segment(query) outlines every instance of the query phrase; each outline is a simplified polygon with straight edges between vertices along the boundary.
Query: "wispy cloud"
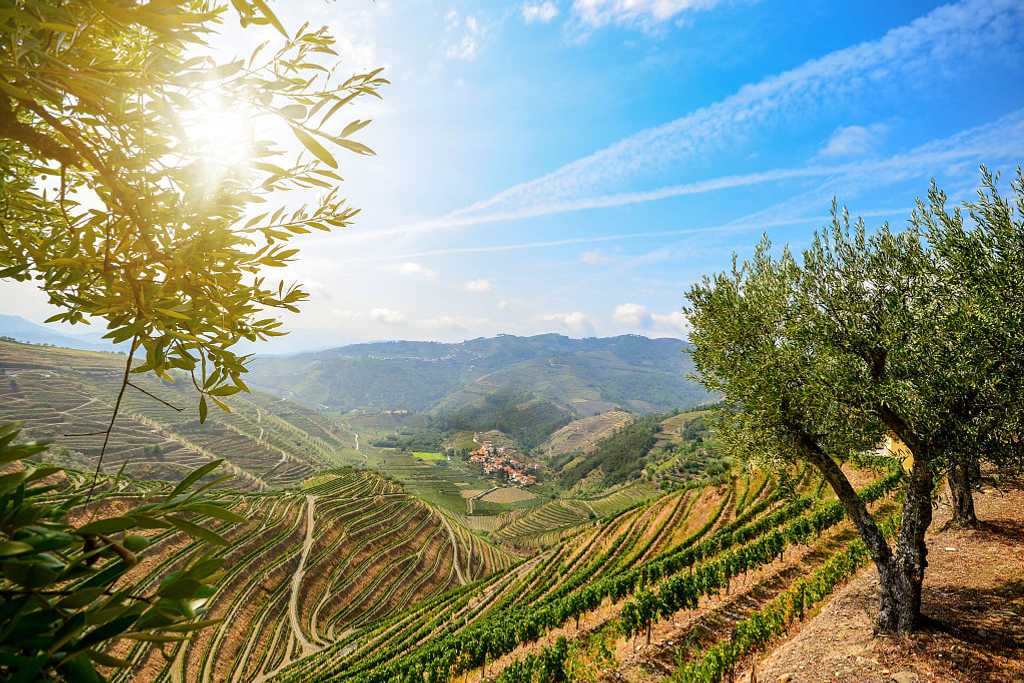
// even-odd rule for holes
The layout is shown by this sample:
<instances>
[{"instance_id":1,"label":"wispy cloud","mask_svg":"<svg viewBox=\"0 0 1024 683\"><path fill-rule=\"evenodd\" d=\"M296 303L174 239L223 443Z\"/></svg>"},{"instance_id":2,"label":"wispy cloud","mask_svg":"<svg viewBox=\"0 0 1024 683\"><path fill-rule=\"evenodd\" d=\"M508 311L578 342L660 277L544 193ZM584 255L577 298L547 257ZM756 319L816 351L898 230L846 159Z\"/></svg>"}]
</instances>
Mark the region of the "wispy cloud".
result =
<instances>
[{"instance_id":1,"label":"wispy cloud","mask_svg":"<svg viewBox=\"0 0 1024 683\"><path fill-rule=\"evenodd\" d=\"M450 10L446 16L447 31L455 36L448 42L444 55L450 60L473 61L477 58L487 36L488 30L484 23L477 17L473 15L460 16L456 10Z\"/></svg>"},{"instance_id":2,"label":"wispy cloud","mask_svg":"<svg viewBox=\"0 0 1024 683\"><path fill-rule=\"evenodd\" d=\"M708 10L721 3L721 0L574 0L572 7L573 18L584 29L592 30L612 25L651 30L688 12Z\"/></svg>"},{"instance_id":3,"label":"wispy cloud","mask_svg":"<svg viewBox=\"0 0 1024 683\"><path fill-rule=\"evenodd\" d=\"M843 176L868 176L880 174L912 176L933 174L935 168L952 163L976 164L983 160L993 163L1007 160L1014 161L1024 152L1024 108L997 120L883 159L852 161L844 163L822 163L817 160L800 167L773 169L754 173L731 175L662 187L646 191L614 193L547 204L539 203L512 208L474 212L464 209L430 221L367 234L364 239L372 240L387 236L431 232L443 228L464 227L502 221L523 219L572 211L615 207L685 196L698 195L769 183Z\"/></svg>"},{"instance_id":4,"label":"wispy cloud","mask_svg":"<svg viewBox=\"0 0 1024 683\"><path fill-rule=\"evenodd\" d=\"M876 152L888 131L888 125L881 123L876 123L869 125L852 125L839 127L834 131L818 154L818 158L851 157L863 156Z\"/></svg>"},{"instance_id":5,"label":"wispy cloud","mask_svg":"<svg viewBox=\"0 0 1024 683\"><path fill-rule=\"evenodd\" d=\"M497 253L576 245L624 241L648 238L664 238L714 233L727 233L787 226L811 224L823 224L831 218L828 214L813 215L775 220L737 221L709 226L668 230L642 231L550 240L494 245L441 248L391 256L387 255L375 260L387 260L470 254ZM876 209L865 211L858 211L857 215L867 218L900 216L908 214L912 207L897 207L886 209ZM341 263L365 262L374 258L360 257L341 261Z\"/></svg>"},{"instance_id":6,"label":"wispy cloud","mask_svg":"<svg viewBox=\"0 0 1024 683\"><path fill-rule=\"evenodd\" d=\"M597 250L586 250L580 256L580 260L587 265L602 265L607 263L612 259L606 254Z\"/></svg>"},{"instance_id":7,"label":"wispy cloud","mask_svg":"<svg viewBox=\"0 0 1024 683\"><path fill-rule=\"evenodd\" d=\"M547 0L542 2L525 2L521 8L521 12L523 19L526 23L549 23L559 15L559 7L552 0Z\"/></svg>"},{"instance_id":8,"label":"wispy cloud","mask_svg":"<svg viewBox=\"0 0 1024 683\"><path fill-rule=\"evenodd\" d=\"M765 128L796 115L806 117L841 98L849 99L892 82L917 81L921 88L940 83L964 61L980 55L1018 53L1024 50L1024 5L1017 0L968 0L939 8L904 26L891 30L880 39L842 49L788 71L744 87L730 97L661 126L647 129L536 179L512 187L489 198L448 214L439 222L443 225L461 225L663 198L687 193L688 184L644 193L614 193L614 189L650 171L699 156L727 142L743 139L759 128Z\"/></svg>"}]
</instances>

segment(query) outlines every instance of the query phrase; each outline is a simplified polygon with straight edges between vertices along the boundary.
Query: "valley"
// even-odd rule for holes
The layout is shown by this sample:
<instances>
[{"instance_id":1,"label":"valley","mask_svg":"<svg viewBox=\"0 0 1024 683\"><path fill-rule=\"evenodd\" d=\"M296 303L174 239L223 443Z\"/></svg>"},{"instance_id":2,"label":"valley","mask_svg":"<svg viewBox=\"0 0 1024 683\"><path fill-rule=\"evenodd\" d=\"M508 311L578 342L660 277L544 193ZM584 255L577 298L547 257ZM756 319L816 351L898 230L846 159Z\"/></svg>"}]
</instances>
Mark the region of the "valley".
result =
<instances>
[{"instance_id":1,"label":"valley","mask_svg":"<svg viewBox=\"0 0 1024 683\"><path fill-rule=\"evenodd\" d=\"M214 551L224 562L223 575L202 612L212 623L181 644L120 640L109 653L125 665L107 672L113 681L335 681L452 680L512 682L557 679L559 670L583 681L614 671L621 680L646 681L668 676L701 681L704 671L730 672L767 641L798 622L866 562L865 551L832 491L808 468L793 469L788 480L736 468L718 452L705 408L646 415L615 409L549 429L540 443L530 448L501 431L446 431L434 416L404 411L317 409L260 391L232 397L230 413L212 411L203 425L175 409L189 394L169 382L140 379L114 426L94 509L114 512L160 497L185 472L214 458L224 458L233 478L217 486L215 498L245 521L235 525L211 518L195 520L222 534L229 544ZM97 451L97 431L102 428L124 356L0 341L4 420L20 415L28 437L52 440L48 458L67 468L59 496L74 496L88 488ZM178 530L156 530L131 577L142 590L197 558L198 540ZM897 508L892 494L901 477L892 460L874 458L845 468L876 517L889 520ZM527 483L503 471L512 462L538 479ZM756 625L757 639L736 640Z\"/></svg>"},{"instance_id":2,"label":"valley","mask_svg":"<svg viewBox=\"0 0 1024 683\"><path fill-rule=\"evenodd\" d=\"M128 664L112 672L112 680L234 681L286 679L335 651L354 658L369 643L378 648L381 628L402 642L423 620L470 624L495 610L523 602L522 590L541 600L555 588L548 571L576 556L557 573L564 574L606 554L624 567L676 544L715 507L704 499L732 498L727 479L677 490L677 480L633 477L608 487L574 491L563 488L550 457L568 452L563 437L547 431L544 444L532 450L500 431L444 431L433 418L403 411L317 409L260 391L231 397L231 412L212 410L203 424L193 417L189 385L145 377L131 379L107 445L95 510L121 510L158 497L189 470L221 457L232 479L218 486L217 499L246 521L243 525L207 520L230 544L217 553L225 562L224 574L203 613L219 623L169 651L141 642L122 641L111 653ZM21 420L24 438L49 440L48 459L66 468L63 496L87 491L113 404L125 355L0 341L1 420ZM131 576L143 589L194 559L199 543L179 530L158 531ZM589 416L565 429L588 432L600 443L611 431L590 429L593 423L626 425L626 413L614 410L607 419ZM659 441L663 446L682 437L668 429ZM621 535L614 551L603 539ZM759 481L758 496L766 491L767 480ZM646 520L657 521L648 535Z\"/></svg>"}]
</instances>

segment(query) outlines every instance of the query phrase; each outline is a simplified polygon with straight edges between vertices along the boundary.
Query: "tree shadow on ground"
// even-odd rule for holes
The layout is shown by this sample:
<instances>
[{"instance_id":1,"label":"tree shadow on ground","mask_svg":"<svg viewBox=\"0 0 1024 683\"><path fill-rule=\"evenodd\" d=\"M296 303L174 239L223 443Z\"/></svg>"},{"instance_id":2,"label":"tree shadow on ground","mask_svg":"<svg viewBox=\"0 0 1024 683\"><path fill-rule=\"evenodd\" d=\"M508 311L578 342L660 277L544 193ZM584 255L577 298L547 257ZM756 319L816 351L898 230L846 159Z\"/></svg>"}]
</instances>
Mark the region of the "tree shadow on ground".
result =
<instances>
[{"instance_id":1,"label":"tree shadow on ground","mask_svg":"<svg viewBox=\"0 0 1024 683\"><path fill-rule=\"evenodd\" d=\"M1010 681L1000 670L1000 661L1024 659L1024 581L1010 580L995 587L982 590L953 584L927 585L923 593L923 619L919 631L907 646L918 653L945 659L946 665L969 681ZM1022 536L1019 532L1014 537L1018 542Z\"/></svg>"}]
</instances>

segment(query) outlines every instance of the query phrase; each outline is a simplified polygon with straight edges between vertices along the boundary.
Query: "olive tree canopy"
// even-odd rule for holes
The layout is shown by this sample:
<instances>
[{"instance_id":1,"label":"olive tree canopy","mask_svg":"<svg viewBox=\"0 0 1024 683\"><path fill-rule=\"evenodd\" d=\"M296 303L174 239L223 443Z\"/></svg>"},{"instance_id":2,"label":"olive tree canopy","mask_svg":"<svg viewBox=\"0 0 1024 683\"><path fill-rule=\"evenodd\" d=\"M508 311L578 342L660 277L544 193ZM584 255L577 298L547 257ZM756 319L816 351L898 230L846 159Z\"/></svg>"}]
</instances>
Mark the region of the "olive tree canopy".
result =
<instances>
[{"instance_id":1,"label":"olive tree canopy","mask_svg":"<svg viewBox=\"0 0 1024 683\"><path fill-rule=\"evenodd\" d=\"M931 523L935 480L946 470L983 457L997 462L1019 457L1024 376L1024 306L1024 181L1019 172L1012 184L1016 207L1000 196L995 179L985 171L977 202L966 204L969 220L958 210L947 211L945 194L932 184L927 203L919 201L906 230L897 233L885 225L872 234L834 205L832 226L818 234L799 260L786 249L776 256L764 239L751 259L695 285L688 293L694 359L706 385L724 396L719 433L737 457L773 463L804 462L816 468L835 491L869 548L880 573L882 590L878 627L885 631L910 631L920 616L920 591L928 557L923 535ZM902 525L893 548L888 544L839 465L852 456L879 448L887 434L898 437L912 452L903 493Z\"/></svg>"}]
</instances>

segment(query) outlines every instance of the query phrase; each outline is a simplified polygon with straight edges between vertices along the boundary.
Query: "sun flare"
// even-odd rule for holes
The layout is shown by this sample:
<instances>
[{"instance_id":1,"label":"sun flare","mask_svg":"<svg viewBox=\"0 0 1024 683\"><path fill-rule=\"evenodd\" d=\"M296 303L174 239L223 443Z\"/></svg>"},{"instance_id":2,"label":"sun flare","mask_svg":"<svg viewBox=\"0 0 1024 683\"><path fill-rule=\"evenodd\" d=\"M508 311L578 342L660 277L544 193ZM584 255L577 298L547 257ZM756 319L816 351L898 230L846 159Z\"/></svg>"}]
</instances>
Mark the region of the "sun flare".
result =
<instances>
[{"instance_id":1,"label":"sun flare","mask_svg":"<svg viewBox=\"0 0 1024 683\"><path fill-rule=\"evenodd\" d=\"M193 109L184 115L188 145L202 160L206 165L214 167L239 167L245 165L252 155L253 147L253 130L251 113L244 109L232 108L217 98L209 98L197 102Z\"/></svg>"}]
</instances>

